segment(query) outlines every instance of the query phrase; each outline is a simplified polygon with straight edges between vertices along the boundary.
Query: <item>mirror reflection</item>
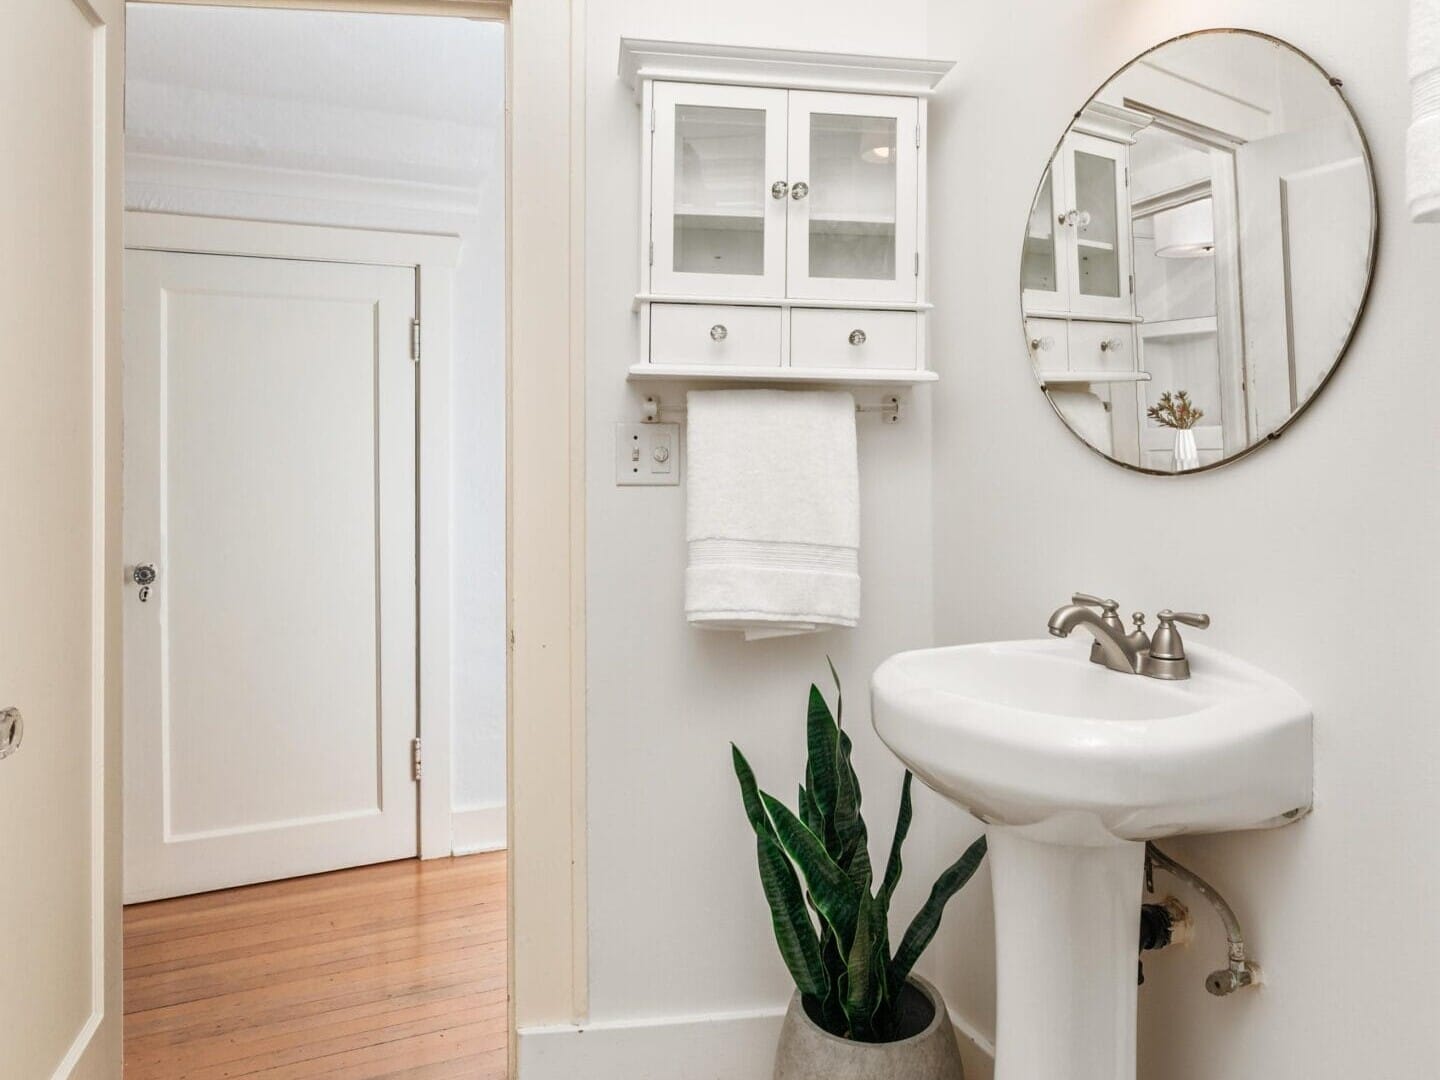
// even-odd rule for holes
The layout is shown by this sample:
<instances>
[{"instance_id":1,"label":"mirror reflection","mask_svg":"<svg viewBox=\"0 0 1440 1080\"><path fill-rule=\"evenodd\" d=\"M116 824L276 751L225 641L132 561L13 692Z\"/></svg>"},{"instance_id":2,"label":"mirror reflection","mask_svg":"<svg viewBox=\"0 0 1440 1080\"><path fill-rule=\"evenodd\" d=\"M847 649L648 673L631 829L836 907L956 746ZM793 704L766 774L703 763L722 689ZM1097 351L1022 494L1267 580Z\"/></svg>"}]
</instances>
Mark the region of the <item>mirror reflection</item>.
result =
<instances>
[{"instance_id":1,"label":"mirror reflection","mask_svg":"<svg viewBox=\"0 0 1440 1080\"><path fill-rule=\"evenodd\" d=\"M1232 460L1282 431L1324 385L1347 345L1368 291L1374 254L1376 211L1371 165L1363 136L1337 85L1305 55L1272 37L1240 31L1206 31L1168 42L1138 58L1107 83L1076 115L1041 178L1025 229L1021 268L1025 339L1039 382L1059 416L1089 446L1124 466L1165 475L1207 468Z\"/></svg>"}]
</instances>

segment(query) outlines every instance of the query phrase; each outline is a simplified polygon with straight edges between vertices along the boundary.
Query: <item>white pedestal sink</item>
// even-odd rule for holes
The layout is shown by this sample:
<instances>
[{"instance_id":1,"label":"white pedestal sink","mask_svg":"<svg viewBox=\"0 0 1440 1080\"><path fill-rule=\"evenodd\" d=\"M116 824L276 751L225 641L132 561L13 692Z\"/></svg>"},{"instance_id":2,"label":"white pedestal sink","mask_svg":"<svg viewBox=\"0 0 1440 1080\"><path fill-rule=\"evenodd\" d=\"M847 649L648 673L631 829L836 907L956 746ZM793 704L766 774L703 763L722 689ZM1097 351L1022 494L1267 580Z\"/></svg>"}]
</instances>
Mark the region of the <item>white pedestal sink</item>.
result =
<instances>
[{"instance_id":1,"label":"white pedestal sink","mask_svg":"<svg viewBox=\"0 0 1440 1080\"><path fill-rule=\"evenodd\" d=\"M878 735L921 780L986 823L995 905L997 948L997 1080L1134 1080L1138 944L1145 841L1186 833L1262 828L1286 824L1307 812L1312 798L1311 708L1295 691L1267 674L1221 652L1187 642L1193 677L1176 683L1119 673L1089 662L1088 638L983 644L903 653L884 661L872 679L872 715Z\"/></svg>"}]
</instances>

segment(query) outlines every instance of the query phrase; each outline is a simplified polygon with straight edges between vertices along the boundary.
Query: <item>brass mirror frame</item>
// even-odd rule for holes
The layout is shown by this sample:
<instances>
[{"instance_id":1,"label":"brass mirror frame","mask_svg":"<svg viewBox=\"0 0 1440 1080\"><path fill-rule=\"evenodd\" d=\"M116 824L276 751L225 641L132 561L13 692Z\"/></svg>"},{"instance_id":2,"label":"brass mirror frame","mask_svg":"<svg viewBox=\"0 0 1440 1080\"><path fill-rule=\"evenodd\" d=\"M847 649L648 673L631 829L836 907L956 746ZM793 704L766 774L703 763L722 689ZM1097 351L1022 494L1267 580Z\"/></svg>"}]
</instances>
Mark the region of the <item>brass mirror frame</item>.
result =
<instances>
[{"instance_id":1,"label":"brass mirror frame","mask_svg":"<svg viewBox=\"0 0 1440 1080\"><path fill-rule=\"evenodd\" d=\"M1047 160L1027 208L1027 221L1049 173L1075 121L1081 117L1084 109L1112 82L1151 54L1176 43L1198 37L1222 34L1242 35L1267 41L1298 56L1326 80L1355 125L1364 159L1371 195L1371 226L1364 288L1352 324L1327 371L1312 393L1275 429L1255 439L1243 449L1216 462L1180 472L1168 472L1119 461L1091 444L1071 426L1047 390L1028 347L1023 274L1018 289L1021 339L1038 387L1063 426L1086 448L1107 463L1141 475L1172 478L1192 476L1210 472L1246 459L1257 450L1278 441L1327 389L1349 351L1368 308L1379 257L1380 229L1380 198L1371 144L1358 114L1343 90L1343 80L1333 75L1310 54L1286 40L1262 31L1236 27L1218 27L1191 31L1171 37L1136 55L1101 82L1067 123ZM1022 249L1025 229L1022 225Z\"/></svg>"}]
</instances>

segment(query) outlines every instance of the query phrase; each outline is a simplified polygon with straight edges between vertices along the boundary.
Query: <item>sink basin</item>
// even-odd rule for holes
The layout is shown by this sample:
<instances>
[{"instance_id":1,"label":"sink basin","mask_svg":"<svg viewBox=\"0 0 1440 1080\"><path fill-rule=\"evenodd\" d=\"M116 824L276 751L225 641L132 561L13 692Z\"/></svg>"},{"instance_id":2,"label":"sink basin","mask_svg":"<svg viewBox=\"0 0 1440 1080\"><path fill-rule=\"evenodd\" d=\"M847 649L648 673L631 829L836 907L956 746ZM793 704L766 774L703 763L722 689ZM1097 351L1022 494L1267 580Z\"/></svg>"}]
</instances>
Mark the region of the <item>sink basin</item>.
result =
<instances>
[{"instance_id":1,"label":"sink basin","mask_svg":"<svg viewBox=\"0 0 1440 1080\"><path fill-rule=\"evenodd\" d=\"M1284 683L1225 653L1187 642L1193 677L1178 683L1118 673L1088 662L1090 637L991 643L901 653L885 661L873 676L874 724L882 740L923 782L991 825L1033 826L1032 833L1090 831L1097 827L1119 839L1144 840L1184 833L1258 828L1282 823L1309 809L1311 788L1311 710L1305 701Z\"/></svg>"},{"instance_id":2,"label":"sink basin","mask_svg":"<svg viewBox=\"0 0 1440 1080\"><path fill-rule=\"evenodd\" d=\"M1089 661L1091 637L990 643L900 653L883 662L872 678L872 720L881 739L925 784L985 822L995 903L997 966L996 1080L1135 1080L1136 983L1145 840L1186 833L1274 827L1302 817L1312 802L1311 708L1293 689L1257 668L1216 650L1186 642L1192 678L1171 682L1113 671Z\"/></svg>"}]
</instances>

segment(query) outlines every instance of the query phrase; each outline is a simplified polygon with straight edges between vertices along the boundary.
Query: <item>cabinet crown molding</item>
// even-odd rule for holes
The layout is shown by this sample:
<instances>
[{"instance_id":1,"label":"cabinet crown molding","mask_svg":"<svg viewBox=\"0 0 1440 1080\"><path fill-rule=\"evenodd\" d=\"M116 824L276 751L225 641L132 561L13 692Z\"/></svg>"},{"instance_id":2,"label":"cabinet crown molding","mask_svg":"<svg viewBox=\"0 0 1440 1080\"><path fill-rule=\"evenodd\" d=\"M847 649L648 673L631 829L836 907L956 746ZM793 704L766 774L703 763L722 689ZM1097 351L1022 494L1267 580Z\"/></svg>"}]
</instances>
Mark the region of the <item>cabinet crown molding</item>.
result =
<instances>
[{"instance_id":1,"label":"cabinet crown molding","mask_svg":"<svg viewBox=\"0 0 1440 1080\"><path fill-rule=\"evenodd\" d=\"M954 65L953 61L831 53L761 47L672 42L621 37L619 57L619 76L639 97L645 80L675 81L839 91L928 97Z\"/></svg>"}]
</instances>

